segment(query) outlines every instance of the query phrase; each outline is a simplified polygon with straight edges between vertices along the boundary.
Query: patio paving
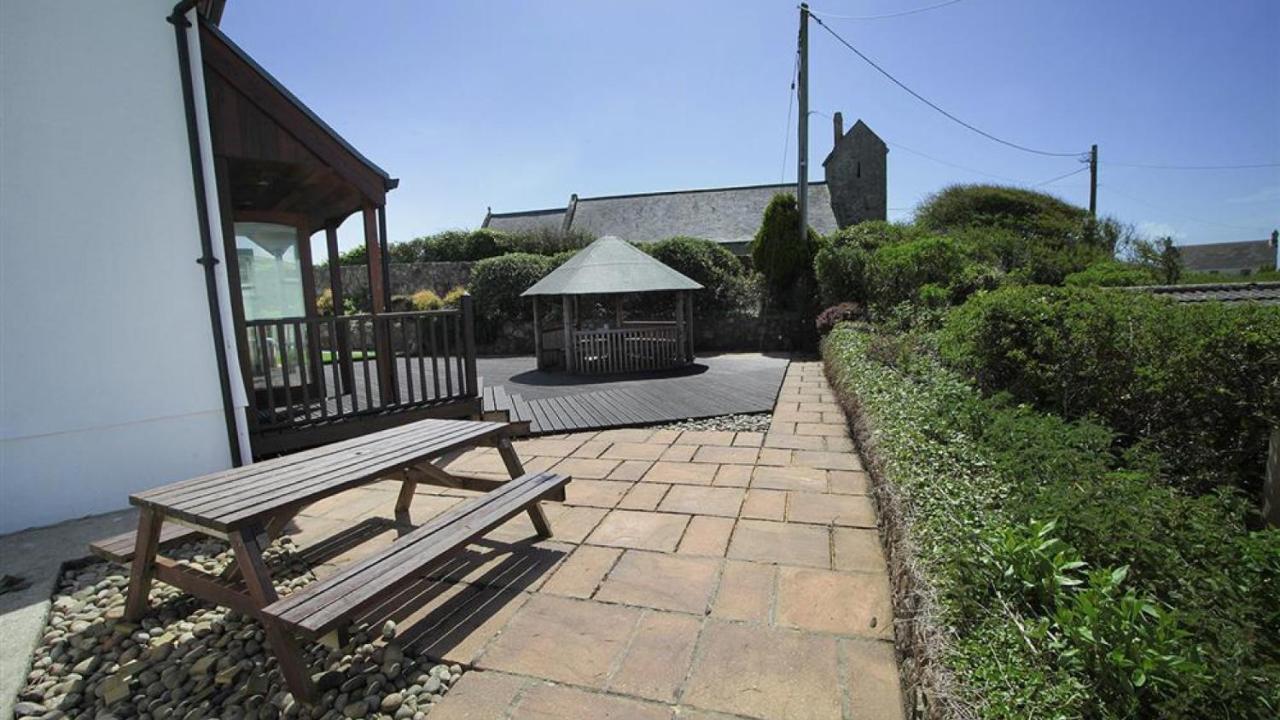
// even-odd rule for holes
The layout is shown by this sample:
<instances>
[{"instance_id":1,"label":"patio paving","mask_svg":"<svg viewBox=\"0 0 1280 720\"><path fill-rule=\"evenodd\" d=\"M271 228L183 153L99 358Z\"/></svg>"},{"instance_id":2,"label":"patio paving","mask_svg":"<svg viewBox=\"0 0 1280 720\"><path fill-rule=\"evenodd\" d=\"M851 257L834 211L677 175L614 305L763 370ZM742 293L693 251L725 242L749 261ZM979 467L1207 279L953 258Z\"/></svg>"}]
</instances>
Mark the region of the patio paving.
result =
<instances>
[{"instance_id":1,"label":"patio paving","mask_svg":"<svg viewBox=\"0 0 1280 720\"><path fill-rule=\"evenodd\" d=\"M432 657L472 667L430 715L434 720L465 718L902 718L888 579L866 479L818 363L794 363L787 370L768 434L630 429L545 436L515 443L528 469L550 468L574 475L565 503L545 506L556 537L533 544L528 519L517 517L499 529L470 565L445 578L451 586L407 619ZM387 517L397 485L388 481L327 507L313 507L296 520L297 541L325 532L330 521ZM412 520L420 522L454 504L465 492L420 485ZM501 479L504 470L491 449L478 449L456 459L449 469ZM390 532L333 562L343 564L396 536Z\"/></svg>"},{"instance_id":2,"label":"patio paving","mask_svg":"<svg viewBox=\"0 0 1280 720\"><path fill-rule=\"evenodd\" d=\"M574 475L565 502L543 504L556 536L537 542L527 516L520 514L366 619L376 627L387 617L396 621L403 650L470 668L429 714L433 720L508 718L762 719L903 718L888 579L867 480L818 363L794 362L787 369L768 433L688 432L635 428L545 436L515 443L527 470L551 468ZM394 542L402 530L390 522L399 483L389 479L314 505L298 516L288 532L298 547L323 559L314 574L324 576ZM411 512L414 525L445 511L471 493L421 484ZM504 479L506 470L493 449L476 449L450 463L454 472ZM359 526L359 542L331 546L323 538ZM122 512L110 520L127 523L132 514ZM83 537L62 546L83 548ZM33 592L47 599L47 585Z\"/></svg>"}]
</instances>

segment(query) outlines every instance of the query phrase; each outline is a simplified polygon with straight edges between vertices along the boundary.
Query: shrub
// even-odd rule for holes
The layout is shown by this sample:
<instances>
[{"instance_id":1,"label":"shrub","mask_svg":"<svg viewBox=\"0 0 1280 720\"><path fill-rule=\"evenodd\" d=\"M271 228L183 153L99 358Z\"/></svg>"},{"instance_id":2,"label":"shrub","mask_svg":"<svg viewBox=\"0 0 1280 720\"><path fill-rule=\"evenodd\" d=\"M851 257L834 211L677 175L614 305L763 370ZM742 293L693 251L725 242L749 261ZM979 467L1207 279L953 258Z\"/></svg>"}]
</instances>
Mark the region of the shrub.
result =
<instances>
[{"instance_id":1,"label":"shrub","mask_svg":"<svg viewBox=\"0 0 1280 720\"><path fill-rule=\"evenodd\" d=\"M577 232L567 234L548 228L542 228L511 233L482 228L474 230L450 230L400 243L393 244L388 248L391 260L398 263L477 261L510 253L528 253L548 256L583 247L593 239L588 234Z\"/></svg>"},{"instance_id":2,"label":"shrub","mask_svg":"<svg viewBox=\"0 0 1280 720\"><path fill-rule=\"evenodd\" d=\"M326 316L330 316L334 315L333 296L331 288L326 288L317 296L316 301L317 311L319 315ZM353 299L349 297L344 297L343 315L357 314L358 310L357 305Z\"/></svg>"},{"instance_id":3,"label":"shrub","mask_svg":"<svg viewBox=\"0 0 1280 720\"><path fill-rule=\"evenodd\" d=\"M416 310L421 311L437 310L442 308L444 304L441 298L433 291L429 289L425 289L414 292L410 298L412 307Z\"/></svg>"},{"instance_id":4,"label":"shrub","mask_svg":"<svg viewBox=\"0 0 1280 720\"><path fill-rule=\"evenodd\" d=\"M801 237L798 227L799 215L795 197L790 194L780 193L774 196L766 208L761 225L751 244L751 255L754 267L762 273L771 286L780 297L785 295L785 291L806 276L811 276L813 257L819 243L818 236L810 228L805 237Z\"/></svg>"},{"instance_id":5,"label":"shrub","mask_svg":"<svg viewBox=\"0 0 1280 720\"><path fill-rule=\"evenodd\" d=\"M917 298L918 289L930 283L947 289L957 281L968 262L960 245L950 239L938 237L928 237L899 244L884 246L875 251L871 259L871 280L874 302L881 305L891 305Z\"/></svg>"},{"instance_id":6,"label":"shrub","mask_svg":"<svg viewBox=\"0 0 1280 720\"><path fill-rule=\"evenodd\" d=\"M816 329L819 335L826 335L840 322L863 320L866 314L864 308L857 303L846 302L829 307L819 314L815 322Z\"/></svg>"},{"instance_id":7,"label":"shrub","mask_svg":"<svg viewBox=\"0 0 1280 720\"><path fill-rule=\"evenodd\" d=\"M737 311L749 306L755 298L754 290L741 261L722 245L708 240L679 236L653 243L642 245L642 249L660 261L703 285L704 289L693 294L695 306L698 311L715 315Z\"/></svg>"},{"instance_id":8,"label":"shrub","mask_svg":"<svg viewBox=\"0 0 1280 720\"><path fill-rule=\"evenodd\" d=\"M496 337L505 321L532 323L531 301L519 295L559 265L553 258L525 253L514 253L480 260L473 266L469 289L474 298L478 332L485 341Z\"/></svg>"},{"instance_id":9,"label":"shrub","mask_svg":"<svg viewBox=\"0 0 1280 720\"><path fill-rule=\"evenodd\" d=\"M1159 449L1189 485L1201 489L1220 482L1235 482L1254 494L1259 489L1269 428L1280 412L1280 308L1260 305L1228 306L1217 303L1177 304L1145 294L1103 289L1026 287L1008 288L974 298L947 318L940 349L950 363L967 373L987 392L1007 391L1018 400L1072 418L1096 413L1121 434L1128 445L1145 439Z\"/></svg>"},{"instance_id":10,"label":"shrub","mask_svg":"<svg viewBox=\"0 0 1280 720\"><path fill-rule=\"evenodd\" d=\"M1116 287L1150 285L1156 283L1157 278L1151 271L1144 267L1116 261L1105 261L1091 265L1085 269L1066 276L1065 285L1072 286Z\"/></svg>"},{"instance_id":11,"label":"shrub","mask_svg":"<svg viewBox=\"0 0 1280 720\"><path fill-rule=\"evenodd\" d=\"M870 440L885 483L877 493L900 501L906 541L898 546L926 603L916 619L934 628L941 662L957 682L954 696L941 696L982 718L1071 717L1269 718L1280 705L1280 636L1269 630L1280 622L1280 529L1247 530L1248 509L1228 495L1189 496L1150 474L1152 450L1119 452L1113 431L1091 420L1068 420L1011 403L1007 396L985 396L929 352L928 335L883 337L864 326L840 325L823 342L823 355L838 394L851 399L872 430ZM884 347L910 344L907 352L890 352L891 365L878 360Z\"/></svg>"},{"instance_id":12,"label":"shrub","mask_svg":"<svg viewBox=\"0 0 1280 720\"><path fill-rule=\"evenodd\" d=\"M823 302L833 304L845 301L868 302L871 294L869 270L871 255L881 247L923 237L922 233L912 226L875 221L861 223L839 230L826 238L815 256L814 265L819 291Z\"/></svg>"},{"instance_id":13,"label":"shrub","mask_svg":"<svg viewBox=\"0 0 1280 720\"><path fill-rule=\"evenodd\" d=\"M926 199L916 210L915 221L925 230L946 233L972 227L1003 228L1024 237L1034 237L1060 241L1074 241L1084 236L1088 217L1087 211L1048 194L1014 187L977 184L950 186Z\"/></svg>"}]
</instances>

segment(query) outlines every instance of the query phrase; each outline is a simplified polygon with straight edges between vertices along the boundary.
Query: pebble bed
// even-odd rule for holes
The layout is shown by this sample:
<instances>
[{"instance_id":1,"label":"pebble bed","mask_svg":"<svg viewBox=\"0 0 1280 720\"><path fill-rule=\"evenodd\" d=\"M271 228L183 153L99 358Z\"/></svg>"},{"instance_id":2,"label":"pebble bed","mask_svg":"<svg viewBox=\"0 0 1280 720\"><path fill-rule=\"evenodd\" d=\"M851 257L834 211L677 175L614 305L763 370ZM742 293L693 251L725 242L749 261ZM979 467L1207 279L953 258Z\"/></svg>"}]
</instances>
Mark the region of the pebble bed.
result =
<instances>
[{"instance_id":1,"label":"pebble bed","mask_svg":"<svg viewBox=\"0 0 1280 720\"><path fill-rule=\"evenodd\" d=\"M771 413L755 413L718 416L693 420L687 420L660 426L659 429L685 430L710 430L744 432L766 432L771 422Z\"/></svg>"},{"instance_id":2,"label":"pebble bed","mask_svg":"<svg viewBox=\"0 0 1280 720\"><path fill-rule=\"evenodd\" d=\"M65 571L54 594L45 633L33 657L33 665L15 708L15 717L54 720L69 718L164 720L284 718L365 718L421 720L463 673L459 665L434 665L424 657L408 656L395 641L396 627L390 620L382 628L353 627L351 643L337 650L311 641L302 643L320 698L312 707L296 701L286 688L276 662L264 640L264 629L255 619L199 601L164 583L152 585L150 611L138 625L122 621L128 578L121 567L97 562ZM312 583L314 577L296 558L290 538L283 538L268 550L265 556L282 595ZM225 544L212 539L165 552L169 556L208 572L219 573L231 562Z\"/></svg>"}]
</instances>

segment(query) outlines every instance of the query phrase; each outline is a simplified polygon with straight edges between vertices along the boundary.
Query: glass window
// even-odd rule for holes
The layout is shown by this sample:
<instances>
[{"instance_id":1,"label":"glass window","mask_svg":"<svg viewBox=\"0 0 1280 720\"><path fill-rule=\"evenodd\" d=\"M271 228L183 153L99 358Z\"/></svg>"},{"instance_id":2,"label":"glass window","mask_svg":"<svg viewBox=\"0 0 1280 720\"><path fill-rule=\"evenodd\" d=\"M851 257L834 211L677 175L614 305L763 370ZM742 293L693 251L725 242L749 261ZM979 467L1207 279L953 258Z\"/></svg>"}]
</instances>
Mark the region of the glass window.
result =
<instances>
[{"instance_id":1,"label":"glass window","mask_svg":"<svg viewBox=\"0 0 1280 720\"><path fill-rule=\"evenodd\" d=\"M298 231L293 226L252 222L237 222L234 226L236 250L245 318L250 320L305 316L301 265L298 254Z\"/></svg>"}]
</instances>

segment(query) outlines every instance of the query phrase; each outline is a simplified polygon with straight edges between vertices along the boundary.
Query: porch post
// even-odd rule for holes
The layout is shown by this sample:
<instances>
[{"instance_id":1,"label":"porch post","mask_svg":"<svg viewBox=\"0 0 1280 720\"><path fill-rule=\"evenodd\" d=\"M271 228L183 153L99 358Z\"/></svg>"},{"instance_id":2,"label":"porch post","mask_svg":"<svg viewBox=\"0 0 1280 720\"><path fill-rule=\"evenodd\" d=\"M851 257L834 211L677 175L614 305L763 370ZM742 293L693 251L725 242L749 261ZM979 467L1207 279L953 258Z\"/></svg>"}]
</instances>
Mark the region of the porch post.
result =
<instances>
[{"instance_id":1,"label":"porch post","mask_svg":"<svg viewBox=\"0 0 1280 720\"><path fill-rule=\"evenodd\" d=\"M532 298L533 310L533 326L535 357L535 367L540 370L543 369L542 350L542 336L540 324L540 316L539 297L535 294Z\"/></svg>"},{"instance_id":2,"label":"porch post","mask_svg":"<svg viewBox=\"0 0 1280 720\"><path fill-rule=\"evenodd\" d=\"M574 355L573 326L571 302L571 296L567 295L562 295L563 343L563 352L566 370L572 374L575 370Z\"/></svg>"},{"instance_id":3,"label":"porch post","mask_svg":"<svg viewBox=\"0 0 1280 720\"><path fill-rule=\"evenodd\" d=\"M329 276L335 322L333 326L336 337L330 339L337 353L334 361L339 369L340 386L334 390L340 394L352 389L352 370L349 339L346 325L341 319L344 313L345 299L337 234L337 224L331 220L325 226Z\"/></svg>"},{"instance_id":4,"label":"porch post","mask_svg":"<svg viewBox=\"0 0 1280 720\"><path fill-rule=\"evenodd\" d=\"M391 355L387 327L379 316L386 312L385 297L385 279L383 273L382 251L379 234L376 211L372 204L366 203L362 209L362 213L372 311L374 316L373 327L375 350L376 355L375 362L379 388L379 404L383 407L396 401L397 391L392 380L391 365L394 360Z\"/></svg>"}]
</instances>

